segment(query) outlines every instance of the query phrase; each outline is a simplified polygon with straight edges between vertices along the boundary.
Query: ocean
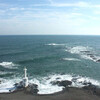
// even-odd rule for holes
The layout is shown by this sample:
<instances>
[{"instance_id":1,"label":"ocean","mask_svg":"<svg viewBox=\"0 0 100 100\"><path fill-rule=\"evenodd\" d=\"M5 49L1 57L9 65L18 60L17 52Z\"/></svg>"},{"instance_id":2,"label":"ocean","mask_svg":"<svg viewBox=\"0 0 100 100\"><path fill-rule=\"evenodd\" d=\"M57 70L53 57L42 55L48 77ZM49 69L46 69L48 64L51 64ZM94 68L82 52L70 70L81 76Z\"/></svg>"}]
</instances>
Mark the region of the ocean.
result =
<instances>
[{"instance_id":1,"label":"ocean","mask_svg":"<svg viewBox=\"0 0 100 100\"><path fill-rule=\"evenodd\" d=\"M59 81L64 80L68 80L72 81L72 87L81 87L83 86L82 82L90 82L95 85L99 87L100 87L100 36L83 36L75 35L77 36L71 35L22 35L16 36L18 35L13 36L9 35L10 36L0 36L0 87L0 93L5 92L9 92L9 88L14 88L14 84L21 81L24 76L24 70L22 70L26 67L27 68L28 78L29 78L29 82L32 83L38 84L38 88L39 90L38 94L49 94L57 92L62 90L64 88L63 87L55 85L55 86L51 84L52 81L59 80Z\"/></svg>"}]
</instances>

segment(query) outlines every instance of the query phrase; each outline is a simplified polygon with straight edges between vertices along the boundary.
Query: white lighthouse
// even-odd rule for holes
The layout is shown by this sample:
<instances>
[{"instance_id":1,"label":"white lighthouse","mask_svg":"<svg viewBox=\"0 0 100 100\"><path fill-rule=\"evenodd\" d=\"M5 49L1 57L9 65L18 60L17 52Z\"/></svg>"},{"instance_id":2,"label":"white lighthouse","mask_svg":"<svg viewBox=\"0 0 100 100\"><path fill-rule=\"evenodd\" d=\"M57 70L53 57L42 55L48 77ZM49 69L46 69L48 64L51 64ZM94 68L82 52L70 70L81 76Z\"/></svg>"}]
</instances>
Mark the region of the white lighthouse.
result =
<instances>
[{"instance_id":1,"label":"white lighthouse","mask_svg":"<svg viewBox=\"0 0 100 100\"><path fill-rule=\"evenodd\" d=\"M23 82L23 86L26 87L28 86L28 79L27 74L27 70L28 69L24 68L24 75Z\"/></svg>"}]
</instances>

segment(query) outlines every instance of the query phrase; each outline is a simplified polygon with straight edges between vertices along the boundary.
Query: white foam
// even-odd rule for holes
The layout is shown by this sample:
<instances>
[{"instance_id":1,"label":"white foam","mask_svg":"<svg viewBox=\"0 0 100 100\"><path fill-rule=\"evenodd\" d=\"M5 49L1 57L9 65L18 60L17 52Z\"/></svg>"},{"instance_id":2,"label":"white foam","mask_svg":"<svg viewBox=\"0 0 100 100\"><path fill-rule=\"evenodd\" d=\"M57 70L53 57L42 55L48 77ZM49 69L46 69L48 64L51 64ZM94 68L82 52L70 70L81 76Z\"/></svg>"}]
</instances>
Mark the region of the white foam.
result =
<instances>
[{"instance_id":1,"label":"white foam","mask_svg":"<svg viewBox=\"0 0 100 100\"><path fill-rule=\"evenodd\" d=\"M48 80L43 79L41 82L36 79L35 78L32 82L32 80L29 82L33 83L38 84L38 88L39 90L38 94L51 94L57 92L62 91L62 87L56 86L58 85L52 86L54 85L50 84L50 80L46 81Z\"/></svg>"},{"instance_id":2,"label":"white foam","mask_svg":"<svg viewBox=\"0 0 100 100\"><path fill-rule=\"evenodd\" d=\"M11 74L13 74L13 72L4 72L0 71L0 75Z\"/></svg>"},{"instance_id":3,"label":"white foam","mask_svg":"<svg viewBox=\"0 0 100 100\"><path fill-rule=\"evenodd\" d=\"M82 83L91 83L96 86L99 86L100 88L100 81L95 80L88 77L83 77L79 76L76 81L77 82L73 82L72 86L75 87L81 87L86 86Z\"/></svg>"},{"instance_id":4,"label":"white foam","mask_svg":"<svg viewBox=\"0 0 100 100\"><path fill-rule=\"evenodd\" d=\"M87 55L81 55L82 58L91 60L96 61L94 60L89 56Z\"/></svg>"},{"instance_id":5,"label":"white foam","mask_svg":"<svg viewBox=\"0 0 100 100\"><path fill-rule=\"evenodd\" d=\"M4 67L5 68L12 69L16 69L18 67L13 67L17 65L11 62L2 62L1 64L0 62L0 66Z\"/></svg>"},{"instance_id":6,"label":"white foam","mask_svg":"<svg viewBox=\"0 0 100 100\"><path fill-rule=\"evenodd\" d=\"M46 44L49 45L57 46L60 45L64 45L66 44L61 44L53 43L49 43L51 44Z\"/></svg>"},{"instance_id":7,"label":"white foam","mask_svg":"<svg viewBox=\"0 0 100 100\"><path fill-rule=\"evenodd\" d=\"M63 58L63 60L72 61L80 61L80 59L72 58Z\"/></svg>"},{"instance_id":8,"label":"white foam","mask_svg":"<svg viewBox=\"0 0 100 100\"><path fill-rule=\"evenodd\" d=\"M96 80L94 80L90 78L78 76L69 75L65 75L55 74L57 75L53 75L46 77L45 77L41 79L43 81L40 81L36 79L29 81L32 83L38 84L38 88L39 90L38 94L51 94L57 92L62 91L64 87L62 85L61 87L56 85L52 85L51 82L56 81L61 81L65 80L72 81L72 85L69 87L79 87L79 88L84 86L83 82L84 83L85 82L89 83L90 81L93 85L100 86L100 82Z\"/></svg>"},{"instance_id":9,"label":"white foam","mask_svg":"<svg viewBox=\"0 0 100 100\"><path fill-rule=\"evenodd\" d=\"M96 60L94 60L95 62L99 60L100 60L100 56L95 56Z\"/></svg>"},{"instance_id":10,"label":"white foam","mask_svg":"<svg viewBox=\"0 0 100 100\"><path fill-rule=\"evenodd\" d=\"M100 86L100 81L95 80L88 77L85 77L73 75L65 74L67 75L54 74L56 75L51 75L47 77L42 77L38 79L37 77L37 79L35 78L28 81L31 83L33 83L38 85L38 90L39 90L38 94L50 94L58 92L63 90L64 87L63 86L53 85L52 82L59 81L63 81L65 80L72 81L72 85L68 86L71 87L79 87L79 88L84 86L83 82L84 83L88 82L87 83L91 82L93 85ZM17 79L19 78L14 78L16 79L6 80L2 80L0 79L2 82L0 85L0 93L3 93L1 92L6 93L11 91L8 91L12 89L13 90L15 89L14 85L16 82L20 82L21 80L21 78Z\"/></svg>"},{"instance_id":11,"label":"white foam","mask_svg":"<svg viewBox=\"0 0 100 100\"><path fill-rule=\"evenodd\" d=\"M75 46L77 47L74 47L70 49L69 50L70 53L75 54L80 54L82 50L83 51L88 51L92 49L89 47L79 46Z\"/></svg>"},{"instance_id":12,"label":"white foam","mask_svg":"<svg viewBox=\"0 0 100 100\"><path fill-rule=\"evenodd\" d=\"M99 60L100 57L95 56L93 52L94 52L92 48L87 46L88 47L82 46L77 46L70 48L70 47L66 50L64 50L73 54L77 54L81 56L80 57L84 59L88 59L93 61L96 62L98 58ZM90 54L89 56L89 52L91 55L92 53L95 59L92 58Z\"/></svg>"},{"instance_id":13,"label":"white foam","mask_svg":"<svg viewBox=\"0 0 100 100\"><path fill-rule=\"evenodd\" d=\"M10 91L9 90L15 91L14 90L16 89L14 85L16 82L20 82L20 79L15 78L17 79L13 79L9 80L11 79L8 80L4 79L0 79L1 80L0 89L0 93L9 93Z\"/></svg>"}]
</instances>

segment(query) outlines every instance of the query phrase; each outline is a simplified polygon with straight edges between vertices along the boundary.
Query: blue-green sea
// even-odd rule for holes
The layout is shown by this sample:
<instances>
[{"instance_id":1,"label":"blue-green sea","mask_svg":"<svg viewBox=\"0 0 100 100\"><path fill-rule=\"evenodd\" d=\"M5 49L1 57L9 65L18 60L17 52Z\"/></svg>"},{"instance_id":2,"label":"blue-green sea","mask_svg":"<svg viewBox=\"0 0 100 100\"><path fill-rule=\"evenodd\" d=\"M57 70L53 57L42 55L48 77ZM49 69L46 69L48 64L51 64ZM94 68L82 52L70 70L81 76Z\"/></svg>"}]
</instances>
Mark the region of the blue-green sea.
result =
<instances>
[{"instance_id":1,"label":"blue-green sea","mask_svg":"<svg viewBox=\"0 0 100 100\"><path fill-rule=\"evenodd\" d=\"M79 87L83 86L80 84L84 81L90 82L95 85L100 86L100 36L83 36L75 35L77 36L71 35L22 35L16 36L18 35L13 36L9 35L10 36L0 36L0 78L1 82L0 87L0 92L8 92L8 89L12 87L14 83L18 82L23 78L24 74L23 70L26 66L29 79L29 82L38 84L39 92L41 94L45 94L52 93L60 91L63 87L53 86L50 81L61 80L68 80L73 81L71 80L75 79L77 80L73 82L72 86Z\"/></svg>"}]
</instances>

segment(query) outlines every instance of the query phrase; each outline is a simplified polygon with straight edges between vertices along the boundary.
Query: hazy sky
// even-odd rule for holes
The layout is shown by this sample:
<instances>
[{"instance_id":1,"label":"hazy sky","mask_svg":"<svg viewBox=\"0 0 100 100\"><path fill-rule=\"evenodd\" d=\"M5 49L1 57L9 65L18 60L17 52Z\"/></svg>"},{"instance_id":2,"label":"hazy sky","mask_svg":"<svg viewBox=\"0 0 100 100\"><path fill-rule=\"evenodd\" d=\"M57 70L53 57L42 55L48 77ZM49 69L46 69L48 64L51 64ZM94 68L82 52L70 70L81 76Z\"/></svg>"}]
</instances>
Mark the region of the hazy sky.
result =
<instances>
[{"instance_id":1,"label":"hazy sky","mask_svg":"<svg viewBox=\"0 0 100 100\"><path fill-rule=\"evenodd\" d=\"M100 0L0 0L0 35L11 34L52 34L69 34L69 35L73 34L77 34L82 35L80 34L95 35L100 35Z\"/></svg>"}]
</instances>

